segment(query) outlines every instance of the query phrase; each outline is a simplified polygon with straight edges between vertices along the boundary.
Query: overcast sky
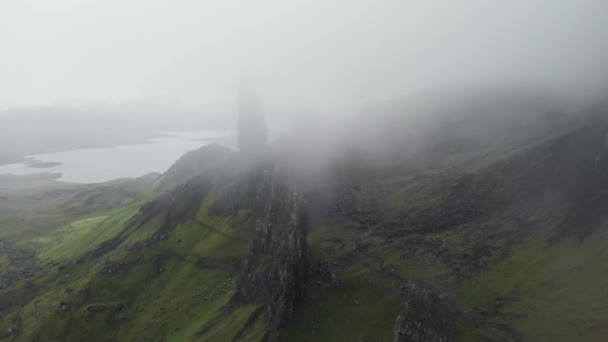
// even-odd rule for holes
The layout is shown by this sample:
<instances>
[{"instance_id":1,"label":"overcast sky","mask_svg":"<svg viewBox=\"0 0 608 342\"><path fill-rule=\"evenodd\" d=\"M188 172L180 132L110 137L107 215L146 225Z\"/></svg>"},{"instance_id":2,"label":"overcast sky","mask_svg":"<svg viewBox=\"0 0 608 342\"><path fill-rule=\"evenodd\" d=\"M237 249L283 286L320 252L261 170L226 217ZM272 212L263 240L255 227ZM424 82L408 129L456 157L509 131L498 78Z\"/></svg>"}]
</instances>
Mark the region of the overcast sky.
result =
<instances>
[{"instance_id":1,"label":"overcast sky","mask_svg":"<svg viewBox=\"0 0 608 342\"><path fill-rule=\"evenodd\" d=\"M608 58L608 1L604 0L449 0L216 0L0 0L0 109L24 105L143 101L196 104L221 104L233 101L239 73L244 70L254 79L265 102L277 105L305 105L320 107L363 102L435 86L500 80L540 82L579 90L605 81Z\"/></svg>"}]
</instances>

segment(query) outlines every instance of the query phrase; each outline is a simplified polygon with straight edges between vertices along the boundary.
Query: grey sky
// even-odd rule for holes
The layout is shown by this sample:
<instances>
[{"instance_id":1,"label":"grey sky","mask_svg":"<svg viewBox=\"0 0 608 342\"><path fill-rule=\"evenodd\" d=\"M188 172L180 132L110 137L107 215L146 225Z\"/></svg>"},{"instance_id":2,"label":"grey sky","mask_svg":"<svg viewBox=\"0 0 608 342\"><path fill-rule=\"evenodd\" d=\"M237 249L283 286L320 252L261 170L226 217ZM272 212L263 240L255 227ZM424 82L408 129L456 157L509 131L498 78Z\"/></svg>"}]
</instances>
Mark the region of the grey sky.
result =
<instances>
[{"instance_id":1,"label":"grey sky","mask_svg":"<svg viewBox=\"0 0 608 342\"><path fill-rule=\"evenodd\" d=\"M449 84L494 81L521 81L540 82L580 91L604 82L608 55L608 0L523 0L519 1L469 0L294 0L242 0L0 0L0 109L22 105L139 101L196 104L225 104L233 101L239 72L244 69L253 76L265 101L274 107L308 105L320 108L393 96L418 89Z\"/></svg>"}]
</instances>

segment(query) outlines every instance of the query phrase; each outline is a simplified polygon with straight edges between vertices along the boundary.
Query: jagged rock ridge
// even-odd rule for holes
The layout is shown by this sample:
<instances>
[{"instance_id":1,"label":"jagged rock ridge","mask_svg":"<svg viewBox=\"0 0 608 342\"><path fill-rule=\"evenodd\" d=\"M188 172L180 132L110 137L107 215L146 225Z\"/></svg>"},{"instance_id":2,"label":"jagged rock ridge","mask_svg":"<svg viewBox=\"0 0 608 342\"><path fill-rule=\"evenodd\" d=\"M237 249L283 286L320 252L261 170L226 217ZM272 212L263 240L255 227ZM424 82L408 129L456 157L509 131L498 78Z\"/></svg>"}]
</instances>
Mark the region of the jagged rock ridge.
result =
<instances>
[{"instance_id":1,"label":"jagged rock ridge","mask_svg":"<svg viewBox=\"0 0 608 342\"><path fill-rule=\"evenodd\" d=\"M257 220L255 234L250 245L250 251L244 262L243 269L237 283L233 299L238 302L263 304L266 308L269 320L269 339L276 339L276 329L287 322L293 314L303 286L305 281L306 263L306 225L305 221L302 195L298 189L298 185L284 180L273 178L269 174L260 187L265 203L261 217Z\"/></svg>"}]
</instances>

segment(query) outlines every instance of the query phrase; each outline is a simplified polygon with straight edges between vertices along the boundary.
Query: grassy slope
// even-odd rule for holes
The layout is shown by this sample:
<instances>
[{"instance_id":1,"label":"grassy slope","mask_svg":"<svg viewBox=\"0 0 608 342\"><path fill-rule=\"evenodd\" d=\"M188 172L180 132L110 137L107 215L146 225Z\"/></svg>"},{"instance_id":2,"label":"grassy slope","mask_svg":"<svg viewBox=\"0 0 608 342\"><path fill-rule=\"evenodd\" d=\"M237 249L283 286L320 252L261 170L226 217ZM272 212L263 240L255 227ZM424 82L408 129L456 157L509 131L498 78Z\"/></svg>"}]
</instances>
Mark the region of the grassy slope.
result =
<instances>
[{"instance_id":1,"label":"grassy slope","mask_svg":"<svg viewBox=\"0 0 608 342\"><path fill-rule=\"evenodd\" d=\"M217 315L228 301L238 270L238 264L247 251L249 238L253 228L249 213L244 211L233 217L215 217L208 214L207 209L210 203L207 199L194 219L178 225L166 239L138 248L133 247L150 240L162 220L156 219L136 230L132 228L128 238L119 246L101 258L77 264L72 262L102 242L125 230L131 217L136 214L139 204L135 202L110 214L76 221L48 234L22 242L23 247L36 249L41 263L51 268L47 273L36 278L34 287L26 297L21 289L26 279L13 287L2 290L1 307L11 306L0 318L0 338L11 338L6 332L12 327L21 333L17 340L47 339L94 340L113 338L121 340L154 340L163 339L179 341L193 337L198 330ZM250 312L241 310L237 321L226 329L216 329L217 334L224 334L245 323ZM107 273L107 261L128 264L128 269ZM86 309L94 304L105 304L106 310L94 313ZM125 304L122 311L111 311L108 306L113 303ZM69 303L69 310L62 311L55 308L59 302ZM264 330L257 329L257 335L263 334ZM16 302L9 298L20 298Z\"/></svg>"},{"instance_id":2,"label":"grassy slope","mask_svg":"<svg viewBox=\"0 0 608 342\"><path fill-rule=\"evenodd\" d=\"M502 341L519 337L525 340L580 341L603 341L608 334L608 304L607 300L608 268L604 261L608 251L608 228L604 224L582 240L566 238L553 245L547 242L555 227L550 223L541 227L523 227L497 216L435 232L414 232L401 236L386 235L354 222L350 217L311 217L308 239L311 273L303 298L293 319L280 333L285 340L346 341L392 341L394 320L403 306L399 285L409 278L432 285L467 315L473 328L456 326L458 340L472 341L488 335ZM134 202L118 210L65 224L61 229L21 242L20 246L38 251L37 258L51 270L35 278L33 286L26 286L27 279L0 291L0 339L10 339L7 330L11 326L21 333L18 340L46 339L89 340L196 340L229 341L237 336L242 340L259 340L265 331L265 317L256 306L241 307L226 313L225 308L254 227L252 214L245 210L234 216L212 216L207 212L213 197L208 195L195 218L177 225L164 240L149 242L163 221L160 215L138 229L128 226L129 219L136 213L140 203ZM357 209L377 211L390 224L398 221L402 212L416 213L440 206L446 197L444 180L451 177L448 170L429 170L421 177L387 173L380 175L376 171L365 171L353 178L359 182L356 201ZM125 230L129 237L103 257L80 264L73 264L81 255ZM86 309L94 304L124 303L124 310L92 313ZM474 262L458 259L483 246L486 252ZM107 273L108 262L127 264L127 269ZM63 313L53 307L63 301L71 308ZM0 269L12 267L9 260L0 256ZM381 180L366 184L365 179Z\"/></svg>"},{"instance_id":3,"label":"grassy slope","mask_svg":"<svg viewBox=\"0 0 608 342\"><path fill-rule=\"evenodd\" d=\"M321 262L335 263L335 267L341 267L339 273L342 281L349 285L338 288L324 286L321 280L311 279L306 289L306 299L290 325L286 328L284 335L289 339L315 338L351 341L368 336L380 336L388 340L392 331L385 323L395 318L400 308L398 296L375 272L371 253L366 253L365 258L359 258L355 255L354 246L355 233L347 229L339 222L320 222L314 225L309 234L310 253L312 266ZM348 265L342 260L348 259Z\"/></svg>"},{"instance_id":4,"label":"grassy slope","mask_svg":"<svg viewBox=\"0 0 608 342\"><path fill-rule=\"evenodd\" d=\"M600 284L608 283L608 274L601 262L608 231L601 230L580 244L568 240L554 246L548 246L542 233L515 247L508 257L491 263L491 267L475 272L464 279L445 281L455 274L442 260L431 253L404 257L401 245L356 228L347 219L322 219L312 221L309 236L311 266L325 261L334 264L340 286L332 287L318 281L314 273L306 287L306 296L294 318L281 335L287 340L387 341L392 338L392 325L402 306L398 285L404 279L416 279L433 285L444 292L465 311L476 317L500 302L499 308L480 323L480 331L491 336L507 336L501 324L510 324L530 339L551 335L556 340L577 337L590 340L608 333L596 317L601 317L607 305L597 300L603 298ZM131 233L126 241L104 258L63 270L58 269L123 230L138 208L138 202L109 214L76 221L48 234L25 241L20 245L39 251L38 258L52 270L37 280L35 293L24 306L2 317L0 332L12 327L22 332L20 340L53 337L59 339L77 340L85 336L92 339L153 340L161 337L176 341L191 338L206 324L220 315L234 284L238 261L246 254L248 240L253 226L248 212L241 212L237 217L213 217L206 212L212 200L206 199L195 219L178 225L166 239L133 253L131 249L134 244L150 239L160 224L160 217ZM453 253L464 253L477 241L487 239L487 234L475 234L484 227L473 226L427 235L423 239L437 242ZM244 307L221 319L198 340L231 340L245 324L257 308ZM117 262L135 262L129 271L103 274L105 259ZM125 303L125 310L117 312L107 310L94 314L87 310L88 305L99 304ZM249 331L252 339L264 335L263 318ZM3 291L8 296L26 297L20 286ZM475 339L479 332L464 329L461 333L463 340ZM70 311L60 312L53 307L62 301L70 304ZM400 203L401 192L388 197L388 203ZM424 198L425 187L420 187L414 197ZM428 207L438 202L431 199L419 202ZM490 225L490 230L511 229L501 225ZM385 204L390 211L398 211L393 205ZM67 288L75 290L66 294Z\"/></svg>"},{"instance_id":5,"label":"grassy slope","mask_svg":"<svg viewBox=\"0 0 608 342\"><path fill-rule=\"evenodd\" d=\"M327 286L326 278L313 273L311 280L308 284L303 302L293 321L284 329L282 335L286 340L319 341L393 341L394 321L403 308L403 301L400 295L400 285L406 279L413 279L437 285L445 266L432 258L424 257L418 260L403 259L399 257L399 248L383 239L371 236L365 232L353 230L345 227L350 225L333 221L316 224L310 233L311 255L312 263L326 262L334 265L339 283L335 286ZM479 336L478 332L469 328L464 328L456 333L464 340L476 340Z\"/></svg>"},{"instance_id":6,"label":"grassy slope","mask_svg":"<svg viewBox=\"0 0 608 342\"><path fill-rule=\"evenodd\" d=\"M341 285L334 287L316 281L320 276L313 274L306 288L306 295L292 322L282 331L285 340L386 341L392 339L392 323L402 307L398 286L402 279L415 279L429 283L445 293L463 310L479 321L479 331L460 330L462 340L472 340L482 334L503 338L510 336L504 325L513 326L525 339L536 340L549 336L554 340L600 340L608 334L608 326L600 319L608 314L604 285L608 283L608 270L602 261L608 250L608 229L600 229L583 241L566 240L554 245L547 244L546 236L552 227L545 227L515 246L506 257L488 261L488 266L469 273L461 279L442 259L431 253L414 256L404 254L399 242L393 242L357 228L349 221L339 218L312 220L309 235L311 263L313 267L321 261L334 264ZM23 242L22 246L38 250L41 261L51 267L51 271L37 279L35 290L24 289L22 285L3 290L2 306L15 304L15 310L1 318L0 332L12 327L22 332L18 340L55 338L71 340L115 338L121 340L155 340L159 338L178 341L190 338L205 340L231 340L245 325L257 307L244 307L221 319L201 337L195 335L203 326L220 315L234 284L238 261L246 254L248 238L253 226L248 212L241 212L237 217L213 217L206 212L211 200L206 200L202 205L197 217L176 227L167 239L133 253L130 249L135 243L147 240L154 234L161 220L156 220L132 233L124 243L104 258L65 270L59 268L122 230L137 210L137 203L109 214L76 221L52 233ZM453 253L463 253L479 242L501 244L491 233L515 228L504 225L485 224L425 235L424 240L438 243ZM103 274L105 258L116 262L139 260L129 271ZM86 310L90 304L125 303L125 310L117 312L109 310L94 314ZM256 322L249 335L254 340L264 334L262 318ZM70 304L70 311L60 312L52 307L62 301ZM15 296L28 299L28 303L13 303ZM403 194L393 194L388 201L396 201Z\"/></svg>"},{"instance_id":7,"label":"grassy slope","mask_svg":"<svg viewBox=\"0 0 608 342\"><path fill-rule=\"evenodd\" d=\"M340 285L328 286L327 277L313 272L305 297L294 319L283 331L286 340L335 341L391 341L395 318L402 308L398 285L406 278L431 284L467 315L472 327L457 327L457 340L468 341L489 337L499 340L604 341L608 333L608 267L604 261L608 251L608 225L603 224L581 240L573 236L554 243L549 242L562 218L554 216L551 222L523 226L497 213L469 223L452 226L437 232L411 232L396 236L375 231L399 222L401 213L420 213L427 209L439 207L448 195L444 190L454 169L428 170L416 177L375 170L364 170L350 177L357 183L357 208L365 212L369 210L377 212L385 221L378 226L365 227L346 218L313 220L308 240L311 246L311 257L313 266L321 260L333 264ZM458 172L478 172L471 166L460 166ZM475 254L476 250L484 251L477 257L463 258Z\"/></svg>"},{"instance_id":8,"label":"grassy slope","mask_svg":"<svg viewBox=\"0 0 608 342\"><path fill-rule=\"evenodd\" d=\"M145 201L153 196L152 181L153 176L136 179L126 179L100 184L77 185L68 183L54 182L40 184L35 180L27 177L14 176L18 179L0 179L0 239L18 240L22 241L47 234L78 219L91 217L110 213L117 209ZM6 187L13 183L17 184L13 187Z\"/></svg>"},{"instance_id":9,"label":"grassy slope","mask_svg":"<svg viewBox=\"0 0 608 342\"><path fill-rule=\"evenodd\" d=\"M603 227L581 242L573 240L565 240L555 245L548 245L542 231L514 247L506 258L498 258L487 266L462 279L445 281L456 275L441 260L431 255L426 255L419 258L399 258L400 249L368 236L345 231L344 225L332 224L315 227L308 241L315 247L311 252L314 262L319 259L338 263L339 278L345 284L335 289L316 285L314 276L308 287L306 297L294 320L282 331L287 340L346 341L389 341L392 337L392 324L402 305L394 280L414 279L432 284L444 292L478 323L478 330L461 330L461 340L475 340L482 335L491 336L500 340L520 336L526 340L579 341L603 341L608 334L608 303L607 299L608 269L604 261L608 251L608 227ZM428 237L458 251L471 244L471 237L462 232L435 235ZM371 244L364 253L353 251L354 242Z\"/></svg>"},{"instance_id":10,"label":"grassy slope","mask_svg":"<svg viewBox=\"0 0 608 342\"><path fill-rule=\"evenodd\" d=\"M603 227L581 242L568 239L550 247L542 237L535 237L515 248L511 255L491 268L480 272L462 283L457 289L458 295L464 306L473 311L500 303L498 314L491 320L499 324L509 324L517 328L527 340L577 341L602 341L608 334L608 324L605 319L608 315L608 304L606 293L606 284L608 284L608 268L605 263L605 257L608 253L608 227Z\"/></svg>"}]
</instances>

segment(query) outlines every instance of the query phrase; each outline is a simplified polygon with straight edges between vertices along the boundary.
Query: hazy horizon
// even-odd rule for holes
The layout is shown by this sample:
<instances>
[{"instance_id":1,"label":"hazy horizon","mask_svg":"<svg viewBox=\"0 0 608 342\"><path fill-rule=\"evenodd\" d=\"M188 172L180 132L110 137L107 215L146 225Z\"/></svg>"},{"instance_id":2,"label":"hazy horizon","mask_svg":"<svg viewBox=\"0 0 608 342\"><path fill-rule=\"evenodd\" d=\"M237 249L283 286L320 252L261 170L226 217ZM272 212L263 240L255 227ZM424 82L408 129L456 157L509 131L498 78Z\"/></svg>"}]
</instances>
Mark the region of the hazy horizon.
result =
<instances>
[{"instance_id":1,"label":"hazy horizon","mask_svg":"<svg viewBox=\"0 0 608 342\"><path fill-rule=\"evenodd\" d=\"M0 3L0 42L2 49L0 68L0 110L23 106L149 103L202 108L218 108L217 112L228 115L233 111L238 75L244 71L251 75L269 114L302 109L325 112L343 108L354 108L370 101L398 96L428 88L501 83L526 84L580 95L603 88L608 50L603 43L608 27L604 17L608 4L603 1L537 1L493 2L474 0L452 2L438 1L294 1L289 3L271 0L253 2L237 1L213 2L142 0L105 1L91 0L24 1L8 0Z\"/></svg>"}]
</instances>

